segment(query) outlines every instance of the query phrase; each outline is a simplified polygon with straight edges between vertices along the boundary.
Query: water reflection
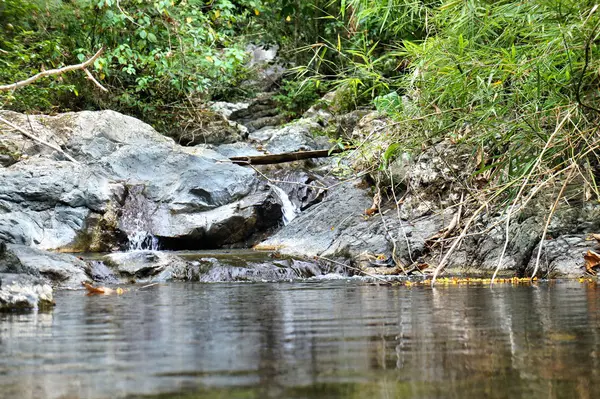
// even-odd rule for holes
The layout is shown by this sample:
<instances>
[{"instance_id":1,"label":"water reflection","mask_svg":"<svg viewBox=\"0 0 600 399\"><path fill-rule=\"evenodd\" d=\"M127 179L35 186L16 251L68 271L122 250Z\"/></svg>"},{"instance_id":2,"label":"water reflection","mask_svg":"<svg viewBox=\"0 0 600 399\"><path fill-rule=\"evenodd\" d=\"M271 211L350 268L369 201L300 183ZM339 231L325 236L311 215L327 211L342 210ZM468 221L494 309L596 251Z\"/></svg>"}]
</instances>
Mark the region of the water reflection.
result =
<instances>
[{"instance_id":1,"label":"water reflection","mask_svg":"<svg viewBox=\"0 0 600 399\"><path fill-rule=\"evenodd\" d=\"M347 281L284 284L174 284L157 286L112 297L85 297L82 292L60 292L56 298L58 305L51 314L0 315L0 398L108 398L179 393L179 397L312 398L473 397L574 397L585 398L600 397L599 374L600 298L596 286L573 283L541 284L535 287L450 287L430 288L382 287Z\"/></svg>"}]
</instances>

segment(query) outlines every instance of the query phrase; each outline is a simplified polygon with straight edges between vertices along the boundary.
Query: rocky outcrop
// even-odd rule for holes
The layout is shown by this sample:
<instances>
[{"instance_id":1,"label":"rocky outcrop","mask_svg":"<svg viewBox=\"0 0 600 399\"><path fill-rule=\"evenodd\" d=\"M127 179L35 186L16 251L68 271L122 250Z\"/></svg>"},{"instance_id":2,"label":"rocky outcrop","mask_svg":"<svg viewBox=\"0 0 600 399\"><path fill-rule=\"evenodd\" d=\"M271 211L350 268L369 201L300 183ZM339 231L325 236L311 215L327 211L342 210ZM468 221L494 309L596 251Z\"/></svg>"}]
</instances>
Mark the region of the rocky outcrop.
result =
<instances>
[{"instance_id":1,"label":"rocky outcrop","mask_svg":"<svg viewBox=\"0 0 600 399\"><path fill-rule=\"evenodd\" d=\"M30 124L39 137L60 146L77 159L77 164L67 161L58 153L9 131L6 139L24 151L18 163L0 169L0 238L6 242L33 246L37 248L76 251L113 250L127 246L127 240L136 230L160 236L176 247L202 248L230 244L245 240L256 232L274 227L279 223L277 199L264 185L260 185L253 170L221 161L226 158L212 150L202 151L179 146L139 120L110 111L61 114L57 116L26 116L11 112L3 112L3 116L19 125Z\"/></svg>"},{"instance_id":2,"label":"rocky outcrop","mask_svg":"<svg viewBox=\"0 0 600 399\"><path fill-rule=\"evenodd\" d=\"M471 148L448 141L428 145L421 153L411 155L404 153L394 154L385 171L372 174L369 180L357 179L346 182L327 181L328 186L319 202L309 207L290 223L258 246L264 248L276 248L283 254L311 258L316 256L335 259L380 271L394 268L394 259L410 269L417 265L433 270L462 228L456 226L446 235L446 230L457 216L461 195L480 182L475 174L477 159ZM502 215L484 213L474 222L472 230L454 253L445 269L447 273L491 275L499 263L501 274L510 276L531 274L536 262L539 243L552 197L542 194L510 222L509 242L500 263L506 235ZM561 206L555 213L542 248L538 276L579 276L584 273L583 256L587 250L595 248L585 238L586 234L600 231L600 206L574 202L569 206ZM365 158L380 157L390 144L388 135L375 135L391 122L378 113L369 113L361 119L349 136L361 141L371 137L378 142L358 157L345 160L347 167L363 168ZM368 211L373 206L374 188L377 181L383 189L380 194L381 213ZM396 197L388 190L392 185L395 189ZM320 115L328 110L320 109Z\"/></svg>"}]
</instances>

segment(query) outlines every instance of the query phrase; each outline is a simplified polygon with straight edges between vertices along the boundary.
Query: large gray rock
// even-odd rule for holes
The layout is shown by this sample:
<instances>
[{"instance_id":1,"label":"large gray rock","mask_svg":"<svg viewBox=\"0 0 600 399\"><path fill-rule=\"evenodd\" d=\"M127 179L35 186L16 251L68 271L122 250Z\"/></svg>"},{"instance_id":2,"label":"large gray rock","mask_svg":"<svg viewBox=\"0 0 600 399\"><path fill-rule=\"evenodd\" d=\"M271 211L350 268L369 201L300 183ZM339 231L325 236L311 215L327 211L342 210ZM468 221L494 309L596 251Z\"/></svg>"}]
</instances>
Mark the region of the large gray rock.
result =
<instances>
[{"instance_id":1,"label":"large gray rock","mask_svg":"<svg viewBox=\"0 0 600 399\"><path fill-rule=\"evenodd\" d=\"M79 232L86 228L86 221L92 213L100 214L104 213L110 201L114 199L115 187L104 173L94 168L69 162L36 157L19 163L8 168L0 169L0 240L18 244L31 245L45 249L51 249L68 247L75 241Z\"/></svg>"},{"instance_id":2,"label":"large gray rock","mask_svg":"<svg viewBox=\"0 0 600 399\"><path fill-rule=\"evenodd\" d=\"M0 310L20 310L43 309L53 304L53 288L77 288L85 281L90 281L88 274L89 269L87 264L72 255L51 253L26 246L11 244L6 245L2 243L0 247Z\"/></svg>"},{"instance_id":3,"label":"large gray rock","mask_svg":"<svg viewBox=\"0 0 600 399\"><path fill-rule=\"evenodd\" d=\"M77 251L92 251L112 250L126 245L126 237L141 230L149 234L157 233L172 240L183 239L186 246L207 246L193 240L213 234L219 238L206 238L214 245L234 242L233 237L244 239L259 229L275 226L279 221L268 215L267 209L275 209L266 191L260 191L254 170L227 163L225 157L207 148L182 147L158 133L148 125L133 118L110 111L61 114L55 117L41 116L27 116L11 112L2 112L3 116L22 126L31 125L40 137L59 146L79 160L78 164L64 160L62 155L9 131L5 139L23 150L26 157L10 167L0 169L0 238L7 242L34 246L38 248Z\"/></svg>"}]
</instances>

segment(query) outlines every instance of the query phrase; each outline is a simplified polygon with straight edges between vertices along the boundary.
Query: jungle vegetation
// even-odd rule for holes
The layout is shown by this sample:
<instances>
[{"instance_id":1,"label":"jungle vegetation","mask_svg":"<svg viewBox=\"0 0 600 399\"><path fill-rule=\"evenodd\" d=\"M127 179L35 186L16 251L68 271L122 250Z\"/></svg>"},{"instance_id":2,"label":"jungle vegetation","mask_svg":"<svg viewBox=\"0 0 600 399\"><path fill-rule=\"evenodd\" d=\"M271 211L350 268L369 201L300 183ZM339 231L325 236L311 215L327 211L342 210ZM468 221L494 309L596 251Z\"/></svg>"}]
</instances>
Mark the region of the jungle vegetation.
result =
<instances>
[{"instance_id":1,"label":"jungle vegetation","mask_svg":"<svg viewBox=\"0 0 600 399\"><path fill-rule=\"evenodd\" d=\"M197 0L0 0L0 83L11 83L46 69L80 62L103 46L106 52L94 63L94 73L109 92L100 91L80 73L51 77L13 93L0 93L1 108L32 112L52 112L87 109L112 109L136 116L163 130L206 101L252 97L252 89L242 84L252 76L244 49L247 44L279 44L282 61L295 72L283 81L279 102L292 116L297 108L305 109L325 92L336 89L349 93L351 107L372 107L389 116L399 128L379 136L366 149L368 161L383 170L400 153L417 153L425 145L447 140L470 147L479 164L476 175L489 184L478 188L486 196L473 200L477 207L496 203L500 209L519 208L528 193L576 179L586 200L600 198L597 184L600 104L598 98L600 63L598 57L600 10L595 1L583 0Z\"/></svg>"}]
</instances>

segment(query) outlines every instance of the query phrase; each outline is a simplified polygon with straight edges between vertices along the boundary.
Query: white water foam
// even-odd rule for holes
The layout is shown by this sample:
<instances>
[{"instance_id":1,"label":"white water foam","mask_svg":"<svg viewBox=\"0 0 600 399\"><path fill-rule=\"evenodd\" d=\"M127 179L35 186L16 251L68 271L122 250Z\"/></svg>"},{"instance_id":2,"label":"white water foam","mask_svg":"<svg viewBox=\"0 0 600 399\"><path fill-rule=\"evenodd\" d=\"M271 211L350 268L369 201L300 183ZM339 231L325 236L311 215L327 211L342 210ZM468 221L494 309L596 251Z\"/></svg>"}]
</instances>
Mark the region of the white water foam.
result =
<instances>
[{"instance_id":1,"label":"white water foam","mask_svg":"<svg viewBox=\"0 0 600 399\"><path fill-rule=\"evenodd\" d=\"M297 209L293 203L290 200L288 196L283 189L274 185L271 185L273 189L276 193L280 199L282 203L283 220L284 226L290 223L297 215Z\"/></svg>"}]
</instances>

